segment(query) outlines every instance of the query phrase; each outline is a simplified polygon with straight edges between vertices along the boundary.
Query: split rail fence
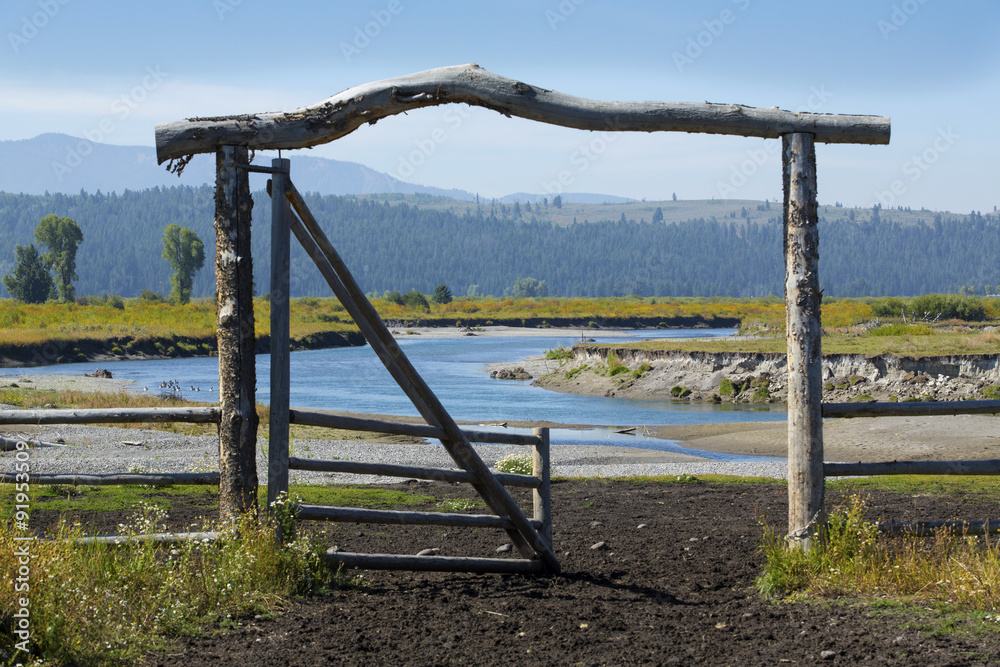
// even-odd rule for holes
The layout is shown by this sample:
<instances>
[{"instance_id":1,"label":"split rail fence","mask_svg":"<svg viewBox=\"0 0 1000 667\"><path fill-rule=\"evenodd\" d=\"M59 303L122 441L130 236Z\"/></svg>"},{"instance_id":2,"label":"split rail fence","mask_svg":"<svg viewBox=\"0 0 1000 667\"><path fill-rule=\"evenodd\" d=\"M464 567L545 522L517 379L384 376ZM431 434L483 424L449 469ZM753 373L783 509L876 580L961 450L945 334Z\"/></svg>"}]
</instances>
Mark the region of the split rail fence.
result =
<instances>
[{"instance_id":1,"label":"split rail fence","mask_svg":"<svg viewBox=\"0 0 1000 667\"><path fill-rule=\"evenodd\" d=\"M1000 475L1000 459L986 460L862 462L852 463L824 463L822 473L824 477L900 475ZM859 404L855 403L833 404L824 404L822 408L824 418L888 417L892 416L923 417L1000 413L1000 401L991 400L987 401L973 401L878 403ZM947 521L903 522L889 521L880 523L879 528L886 532L919 535L929 535L939 530L968 535L1000 534L1000 520L953 520Z\"/></svg>"}]
</instances>

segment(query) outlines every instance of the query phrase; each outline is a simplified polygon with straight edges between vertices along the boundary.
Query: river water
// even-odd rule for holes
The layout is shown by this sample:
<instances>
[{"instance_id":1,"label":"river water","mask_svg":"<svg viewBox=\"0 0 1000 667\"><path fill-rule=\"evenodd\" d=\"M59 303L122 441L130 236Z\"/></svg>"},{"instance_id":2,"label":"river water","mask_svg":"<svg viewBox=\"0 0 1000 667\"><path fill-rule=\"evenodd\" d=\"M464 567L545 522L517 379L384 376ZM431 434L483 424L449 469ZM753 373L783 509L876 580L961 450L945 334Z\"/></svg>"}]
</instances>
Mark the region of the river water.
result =
<instances>
[{"instance_id":1,"label":"river water","mask_svg":"<svg viewBox=\"0 0 1000 667\"><path fill-rule=\"evenodd\" d=\"M639 436L616 435L610 427L585 432L552 432L554 445L571 439L576 444L606 444L691 452L665 441L641 437L642 425L677 425L711 423L778 421L786 419L784 406L695 405L671 400L638 400L580 396L558 393L531 386L530 381L501 381L490 378L483 366L496 362L514 362L559 346L569 347L580 340L580 335L561 332L546 337L481 337L437 338L414 336L398 340L402 349L455 419L484 422L534 421L611 426L638 426ZM295 352L291 356L291 406L390 415L418 415L415 409L368 346ZM82 374L98 367L110 370L116 378L134 380L136 389L159 393L161 383L176 379L186 399L213 401L217 395L218 370L216 357L86 363L23 369L3 369L1 374ZM649 330L603 334L587 331L587 335L602 343L650 338L715 337L733 334L732 329L699 329L691 330ZM257 355L258 401L269 402L269 356Z\"/></svg>"}]
</instances>

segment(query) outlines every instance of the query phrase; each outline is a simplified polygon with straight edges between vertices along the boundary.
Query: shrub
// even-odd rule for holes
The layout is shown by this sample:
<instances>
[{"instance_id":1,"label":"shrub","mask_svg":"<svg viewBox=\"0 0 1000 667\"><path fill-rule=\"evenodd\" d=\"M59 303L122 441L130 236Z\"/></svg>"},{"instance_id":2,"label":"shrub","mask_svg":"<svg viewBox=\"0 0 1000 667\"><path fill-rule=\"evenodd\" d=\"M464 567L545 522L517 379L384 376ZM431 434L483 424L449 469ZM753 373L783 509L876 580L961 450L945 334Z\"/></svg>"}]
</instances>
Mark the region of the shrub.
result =
<instances>
[{"instance_id":1,"label":"shrub","mask_svg":"<svg viewBox=\"0 0 1000 667\"><path fill-rule=\"evenodd\" d=\"M532 456L528 454L511 454L495 462L495 468L498 472L516 474L532 475L533 470L533 465Z\"/></svg>"},{"instance_id":2,"label":"shrub","mask_svg":"<svg viewBox=\"0 0 1000 667\"><path fill-rule=\"evenodd\" d=\"M390 303L398 305L404 305L403 295L399 292L394 290L392 291L387 291L383 294L383 298Z\"/></svg>"},{"instance_id":3,"label":"shrub","mask_svg":"<svg viewBox=\"0 0 1000 667\"><path fill-rule=\"evenodd\" d=\"M735 392L735 388L733 382L729 378L725 378L720 382L719 389L719 396L732 396Z\"/></svg>"},{"instance_id":4,"label":"shrub","mask_svg":"<svg viewBox=\"0 0 1000 667\"><path fill-rule=\"evenodd\" d=\"M632 371L632 378L639 379L645 373L651 370L651 366L647 363L643 363L639 368Z\"/></svg>"},{"instance_id":5,"label":"shrub","mask_svg":"<svg viewBox=\"0 0 1000 667\"><path fill-rule=\"evenodd\" d=\"M896 297L889 297L889 298L877 300L871 303L872 314L879 317L889 317L902 315L906 307L905 301Z\"/></svg>"},{"instance_id":6,"label":"shrub","mask_svg":"<svg viewBox=\"0 0 1000 667\"><path fill-rule=\"evenodd\" d=\"M671 395L676 398L684 398L692 393L690 389L679 385L675 385L670 391Z\"/></svg>"},{"instance_id":7,"label":"shrub","mask_svg":"<svg viewBox=\"0 0 1000 667\"><path fill-rule=\"evenodd\" d=\"M980 389L983 396L990 400L1000 400L1000 385L995 384Z\"/></svg>"},{"instance_id":8,"label":"shrub","mask_svg":"<svg viewBox=\"0 0 1000 667\"><path fill-rule=\"evenodd\" d=\"M562 347L546 350L545 359L556 360L561 363L564 363L573 357L573 353L570 349Z\"/></svg>"},{"instance_id":9,"label":"shrub","mask_svg":"<svg viewBox=\"0 0 1000 667\"><path fill-rule=\"evenodd\" d=\"M431 310L429 304L425 296L421 293L414 289L402 296L403 303L407 308L421 309L427 311Z\"/></svg>"}]
</instances>

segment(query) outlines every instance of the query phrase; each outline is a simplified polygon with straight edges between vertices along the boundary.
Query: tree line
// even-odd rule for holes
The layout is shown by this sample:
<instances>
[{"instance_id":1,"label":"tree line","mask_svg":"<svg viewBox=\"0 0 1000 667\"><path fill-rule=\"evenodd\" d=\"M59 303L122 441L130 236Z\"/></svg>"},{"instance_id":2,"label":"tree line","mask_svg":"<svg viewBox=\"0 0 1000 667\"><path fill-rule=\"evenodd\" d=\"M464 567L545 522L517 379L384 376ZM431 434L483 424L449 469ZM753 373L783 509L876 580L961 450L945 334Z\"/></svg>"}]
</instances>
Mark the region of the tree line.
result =
<instances>
[{"instance_id":1,"label":"tree line","mask_svg":"<svg viewBox=\"0 0 1000 667\"><path fill-rule=\"evenodd\" d=\"M784 276L780 210L774 210L766 223L735 219L698 218L679 223L621 217L613 221L584 221L562 226L513 211L513 207L471 203L458 213L358 197L305 195L310 207L366 292L433 293L436 285L446 284L455 295L505 295L547 294L561 296L709 296L754 297L783 294ZM214 294L213 271L199 271L188 283L172 284L177 269L165 261L164 232L170 225L188 228L193 236L204 240L203 254L214 255L214 194L211 186L150 189L142 192L27 195L0 193L0 229L11 245L30 243L39 220L50 214L76 220L86 240L76 257L76 290L83 294L111 293L131 298L147 290L163 294L172 289L198 298ZM985 292L1000 284L996 258L1000 249L1000 216L995 214L939 215L932 224L904 224L906 212L875 209L837 209L838 215L820 220L820 280L826 296L908 296L930 293ZM270 200L263 191L254 192L252 243L256 291L268 291ZM329 294L325 282L302 250L293 247L290 281L293 296ZM15 254L0 257L0 275L12 273Z\"/></svg>"}]
</instances>

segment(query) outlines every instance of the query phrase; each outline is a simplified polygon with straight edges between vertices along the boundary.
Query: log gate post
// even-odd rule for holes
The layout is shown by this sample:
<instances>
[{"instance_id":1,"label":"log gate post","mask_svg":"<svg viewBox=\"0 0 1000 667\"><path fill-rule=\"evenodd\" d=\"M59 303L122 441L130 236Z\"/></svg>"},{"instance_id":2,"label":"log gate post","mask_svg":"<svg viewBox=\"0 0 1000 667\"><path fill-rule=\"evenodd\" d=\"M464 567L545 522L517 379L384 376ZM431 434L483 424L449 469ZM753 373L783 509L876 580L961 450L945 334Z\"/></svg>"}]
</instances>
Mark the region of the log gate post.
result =
<instances>
[{"instance_id":1,"label":"log gate post","mask_svg":"<svg viewBox=\"0 0 1000 667\"><path fill-rule=\"evenodd\" d=\"M822 417L821 295L818 277L818 221L815 147L813 135L805 133L783 135L784 247L786 270L785 294L788 378L788 542L807 551L812 545L818 527L823 526L824 475L823 462Z\"/></svg>"},{"instance_id":2,"label":"log gate post","mask_svg":"<svg viewBox=\"0 0 1000 667\"><path fill-rule=\"evenodd\" d=\"M219 489L220 519L233 522L241 513L255 510L257 499L256 446L258 423L256 410L255 329L252 297L253 281L250 235L252 202L247 171L240 166L248 163L248 149L244 146L221 145L216 152L217 179L215 204L217 329L219 364L219 393L221 416L219 427L220 480Z\"/></svg>"},{"instance_id":3,"label":"log gate post","mask_svg":"<svg viewBox=\"0 0 1000 667\"><path fill-rule=\"evenodd\" d=\"M269 507L282 492L288 493L289 467L290 348L289 315L290 232L291 210L285 191L289 181L290 159L272 159L272 177L269 190L272 199L270 313L270 391L268 477L267 499Z\"/></svg>"},{"instance_id":4,"label":"log gate post","mask_svg":"<svg viewBox=\"0 0 1000 667\"><path fill-rule=\"evenodd\" d=\"M533 491L533 501L534 519L542 521L542 527L539 532L541 537L551 550L553 543L552 532L551 479L550 450L550 436L548 428L533 428L533 435L539 438L539 443L533 447L533 456L532 475L541 480L541 485Z\"/></svg>"}]
</instances>

